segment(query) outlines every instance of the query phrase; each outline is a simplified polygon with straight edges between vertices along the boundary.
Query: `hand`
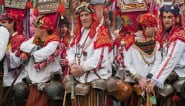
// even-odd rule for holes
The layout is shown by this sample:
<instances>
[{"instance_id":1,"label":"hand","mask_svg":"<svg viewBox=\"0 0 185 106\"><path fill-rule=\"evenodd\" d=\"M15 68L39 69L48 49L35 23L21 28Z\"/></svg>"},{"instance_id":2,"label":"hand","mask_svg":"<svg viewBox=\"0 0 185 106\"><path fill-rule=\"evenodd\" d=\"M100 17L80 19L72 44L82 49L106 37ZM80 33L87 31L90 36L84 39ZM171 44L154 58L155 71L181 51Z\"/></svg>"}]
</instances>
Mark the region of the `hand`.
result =
<instances>
[{"instance_id":1,"label":"hand","mask_svg":"<svg viewBox=\"0 0 185 106\"><path fill-rule=\"evenodd\" d=\"M25 53L21 53L20 58L24 61L28 59L28 55Z\"/></svg>"},{"instance_id":2,"label":"hand","mask_svg":"<svg viewBox=\"0 0 185 106\"><path fill-rule=\"evenodd\" d=\"M154 83L150 81L147 86L146 89L146 91L150 93L154 91L154 88L155 84Z\"/></svg>"},{"instance_id":3,"label":"hand","mask_svg":"<svg viewBox=\"0 0 185 106\"><path fill-rule=\"evenodd\" d=\"M147 80L146 80L143 78L141 78L138 82L140 86L143 90L146 88L147 84Z\"/></svg>"},{"instance_id":4,"label":"hand","mask_svg":"<svg viewBox=\"0 0 185 106\"><path fill-rule=\"evenodd\" d=\"M68 64L68 60L66 59L60 59L60 64L63 66L67 66Z\"/></svg>"},{"instance_id":5,"label":"hand","mask_svg":"<svg viewBox=\"0 0 185 106\"><path fill-rule=\"evenodd\" d=\"M71 66L71 73L74 77L78 77L82 75L84 73L82 69L79 65L75 64Z\"/></svg>"}]
</instances>

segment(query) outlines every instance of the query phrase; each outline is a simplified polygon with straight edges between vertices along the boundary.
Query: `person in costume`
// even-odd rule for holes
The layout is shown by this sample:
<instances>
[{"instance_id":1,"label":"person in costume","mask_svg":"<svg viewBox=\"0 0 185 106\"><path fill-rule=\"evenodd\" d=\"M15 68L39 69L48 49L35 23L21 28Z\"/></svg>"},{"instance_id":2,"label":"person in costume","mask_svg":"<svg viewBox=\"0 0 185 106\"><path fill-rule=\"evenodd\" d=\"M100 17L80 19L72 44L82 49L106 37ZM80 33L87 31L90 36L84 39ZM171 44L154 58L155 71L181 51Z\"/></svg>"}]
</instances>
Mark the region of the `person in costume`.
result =
<instances>
[{"instance_id":1,"label":"person in costume","mask_svg":"<svg viewBox=\"0 0 185 106\"><path fill-rule=\"evenodd\" d=\"M109 51L111 48L111 39L107 29L106 29L100 24L99 24L93 11L89 3L83 2L76 8L76 10L77 16L75 30L74 35L75 35L70 45L70 47L68 51L67 52L67 57L71 71L70 72L71 74L78 83L75 87L75 93L76 101L77 105L92 106L106 106L107 104L107 93L102 89L97 91L91 87L90 86L90 91L83 96L79 96L84 92L78 92L78 86L76 86L80 84L83 85L91 86L93 81L95 81L101 79L108 79L111 75L112 73L111 68L111 64L108 57L109 57Z\"/></svg>"},{"instance_id":2,"label":"person in costume","mask_svg":"<svg viewBox=\"0 0 185 106\"><path fill-rule=\"evenodd\" d=\"M70 42L72 38L71 34L70 36L70 31L69 24L70 24L65 16L63 19L60 19L59 26L60 28L60 32L59 30L60 34L60 48L59 46L60 52L60 62L63 66L67 65L67 61L65 59L67 55L66 52L69 47Z\"/></svg>"},{"instance_id":3,"label":"person in costume","mask_svg":"<svg viewBox=\"0 0 185 106\"><path fill-rule=\"evenodd\" d=\"M59 36L53 33L53 29L52 24L50 19L45 16L41 15L37 17L36 17L33 22L34 28L34 36L22 44L21 47L22 52L24 52L24 55L21 55L22 59L25 60L29 59L28 70L28 75L32 83L29 88L30 88L30 93L28 97L27 104L27 106L53 106L56 104L52 104L53 102L49 100L48 96L46 94L45 90L47 86L46 85L50 84L52 76L55 73L61 73L61 67L59 63L59 59L58 56L59 54L57 48L59 44ZM54 90L53 93L55 92Z\"/></svg>"},{"instance_id":4,"label":"person in costume","mask_svg":"<svg viewBox=\"0 0 185 106\"><path fill-rule=\"evenodd\" d=\"M132 34L128 35L123 38L124 46L124 65L127 71L128 75L126 76L125 77L125 81L135 85L133 87L133 88L137 95L133 95L130 101L129 101L124 102L128 105L127 102L129 102L130 105L141 105L144 103L141 98L141 93L144 92L145 92L146 83L146 77L153 67L153 65L158 64L159 61L155 61L156 59L160 60L160 52L158 51L159 45L159 44L160 43L156 42L155 37L157 34L157 29L158 21L154 14L149 13L145 13L138 17L138 21L139 25L138 27L138 31Z\"/></svg>"},{"instance_id":5,"label":"person in costume","mask_svg":"<svg viewBox=\"0 0 185 106\"><path fill-rule=\"evenodd\" d=\"M21 55L20 46L26 39L24 36L23 31L23 22L24 14L22 14L17 12L11 11L13 12L3 13L1 14L0 21L1 25L2 25L7 28L10 34L10 36L8 44L6 48L6 52L4 64L4 74L3 79L4 95L6 94L9 88L13 82L16 77L17 75L18 77L14 85L23 81L21 80L27 76L27 72L25 68L21 68L22 66L22 62L20 56ZM6 101L5 105L12 105L11 100L12 99L7 99L7 103ZM18 75L20 69L21 71L20 75Z\"/></svg>"},{"instance_id":6,"label":"person in costume","mask_svg":"<svg viewBox=\"0 0 185 106\"><path fill-rule=\"evenodd\" d=\"M175 103L175 101L177 101L178 94L177 96L176 92L174 96L169 96L174 93L174 91L179 93L182 85L183 84L179 83L180 81L184 82L183 79L185 76L185 63L184 65L185 59L185 36L185 32L180 23L179 13L179 9L177 6L173 5L164 5L160 10L160 17L162 25L162 29L161 33L157 38L157 39L160 43L160 49L162 57L162 61L160 65L155 66L154 70L151 70L150 74L148 74L148 78L150 79L150 83L147 88L150 92L154 90L154 86L161 89L157 90L156 91L163 96L168 97L169 95L168 101L167 100L162 104L168 103L165 105ZM165 92L163 91L169 91L167 92L163 93ZM172 97L174 97L176 98L172 98Z\"/></svg>"},{"instance_id":7,"label":"person in costume","mask_svg":"<svg viewBox=\"0 0 185 106\"><path fill-rule=\"evenodd\" d=\"M64 79L63 78L65 78L65 76L67 76L69 70L68 63L68 62L66 58L67 54L67 50L69 49L69 45L71 41L72 37L70 34L71 34L70 28L70 24L66 17L64 15L63 19L60 19L59 26L60 31L59 29L60 40L59 49L60 55L59 53L60 59L60 63L62 67L63 76L62 78L62 84ZM68 96L65 98L67 98L66 103L65 105L67 106L71 106L71 100L70 95L66 95Z\"/></svg>"},{"instance_id":8,"label":"person in costume","mask_svg":"<svg viewBox=\"0 0 185 106\"><path fill-rule=\"evenodd\" d=\"M3 74L4 68L2 67L4 67L3 63L4 61L4 57L6 52L6 48L9 40L10 35L7 29L5 28L7 27L5 27L0 24L0 31L1 35L2 35L0 39L1 39L0 42L0 75L2 81L3 78ZM1 91L0 96L0 100L2 98L3 90L3 80L2 82L1 80L0 87L0 93ZM4 19L8 17L6 17L5 18L3 13L0 14L0 19Z\"/></svg>"}]
</instances>

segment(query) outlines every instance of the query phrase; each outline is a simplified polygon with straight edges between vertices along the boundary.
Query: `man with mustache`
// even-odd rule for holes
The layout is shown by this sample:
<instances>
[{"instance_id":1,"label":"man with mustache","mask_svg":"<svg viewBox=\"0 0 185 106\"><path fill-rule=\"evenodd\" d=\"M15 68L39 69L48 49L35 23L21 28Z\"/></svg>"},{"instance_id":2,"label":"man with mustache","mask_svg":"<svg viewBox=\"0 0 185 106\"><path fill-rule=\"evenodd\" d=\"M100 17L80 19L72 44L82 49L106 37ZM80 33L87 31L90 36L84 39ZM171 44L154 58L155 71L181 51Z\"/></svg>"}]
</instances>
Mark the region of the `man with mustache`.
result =
<instances>
[{"instance_id":1,"label":"man with mustache","mask_svg":"<svg viewBox=\"0 0 185 106\"><path fill-rule=\"evenodd\" d=\"M112 73L111 68L111 64L108 58L109 58L109 52L111 48L111 39L107 29L106 29L100 24L98 22L94 12L89 3L83 2L76 8L76 10L77 16L75 30L74 35L75 35L73 39L69 49L67 52L67 58L69 62L69 65L71 69L70 73L75 79L78 83L75 88L76 100L76 101L78 105L91 106L106 106L107 97L107 93L103 90L98 90L98 91L90 87L90 90L88 94L84 95L86 97L80 96L82 92L77 92L76 89L78 84L86 85L90 85L91 87L93 81L100 80L108 79L111 75ZM83 91L82 88L81 91Z\"/></svg>"}]
</instances>

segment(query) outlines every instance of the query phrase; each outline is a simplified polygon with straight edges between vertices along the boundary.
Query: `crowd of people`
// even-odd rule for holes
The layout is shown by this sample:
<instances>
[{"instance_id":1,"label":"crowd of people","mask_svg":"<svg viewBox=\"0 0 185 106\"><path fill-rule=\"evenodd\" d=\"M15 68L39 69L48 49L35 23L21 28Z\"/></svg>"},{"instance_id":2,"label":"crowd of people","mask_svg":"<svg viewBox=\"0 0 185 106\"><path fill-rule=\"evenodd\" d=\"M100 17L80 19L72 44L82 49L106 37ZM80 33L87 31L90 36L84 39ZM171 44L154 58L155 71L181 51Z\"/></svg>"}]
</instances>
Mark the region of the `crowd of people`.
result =
<instances>
[{"instance_id":1,"label":"crowd of people","mask_svg":"<svg viewBox=\"0 0 185 106\"><path fill-rule=\"evenodd\" d=\"M144 12L137 17L137 27L136 31L127 31L123 25L118 31L112 31L110 24L106 17L102 17L107 13L106 9L97 12L99 7L93 7L93 4L82 2L75 8L74 31L71 27L71 21L65 16L61 17L56 29L53 25L51 19L45 15L36 16L33 21L33 36L29 38L25 37L23 22L19 22L25 15L11 11L0 13L0 55L1 65L0 70L3 71L3 84L2 97L0 101L0 105L5 106L78 106L144 106L142 105L150 106L154 105L159 106L183 106L185 97L185 31L181 22L180 5L163 5L158 11L159 15L149 11Z\"/></svg>"}]
</instances>

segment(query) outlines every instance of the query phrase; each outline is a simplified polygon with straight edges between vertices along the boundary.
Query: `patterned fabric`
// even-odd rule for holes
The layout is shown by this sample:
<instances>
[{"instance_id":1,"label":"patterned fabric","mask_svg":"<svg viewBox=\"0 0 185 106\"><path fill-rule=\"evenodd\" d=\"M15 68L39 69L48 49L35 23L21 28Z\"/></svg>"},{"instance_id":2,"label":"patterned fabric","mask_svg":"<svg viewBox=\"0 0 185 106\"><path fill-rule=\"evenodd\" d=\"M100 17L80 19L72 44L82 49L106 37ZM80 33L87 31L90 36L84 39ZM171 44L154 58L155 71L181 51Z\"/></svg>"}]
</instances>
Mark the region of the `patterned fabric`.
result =
<instances>
[{"instance_id":1,"label":"patterned fabric","mask_svg":"<svg viewBox=\"0 0 185 106\"><path fill-rule=\"evenodd\" d=\"M26 39L23 34L18 34L17 32L17 34L11 37L9 42L11 45L12 52L16 52L14 51L21 49L19 48L22 42L26 40Z\"/></svg>"},{"instance_id":2,"label":"patterned fabric","mask_svg":"<svg viewBox=\"0 0 185 106\"><path fill-rule=\"evenodd\" d=\"M156 44L155 40L150 40L152 41L142 42L137 42L137 40L135 44L143 51L148 54L151 54L153 51L156 45Z\"/></svg>"},{"instance_id":3,"label":"patterned fabric","mask_svg":"<svg viewBox=\"0 0 185 106\"><path fill-rule=\"evenodd\" d=\"M120 33L118 37L114 40L114 44L112 45L117 45L118 48L121 44L122 39L127 35L124 33Z\"/></svg>"},{"instance_id":4,"label":"patterned fabric","mask_svg":"<svg viewBox=\"0 0 185 106\"><path fill-rule=\"evenodd\" d=\"M135 39L134 34L130 34L130 35L124 37L123 40L125 43L125 49L127 50L135 43Z\"/></svg>"},{"instance_id":5,"label":"patterned fabric","mask_svg":"<svg viewBox=\"0 0 185 106\"><path fill-rule=\"evenodd\" d=\"M104 91L98 91L94 89L91 89L88 95L86 96L76 96L76 100L77 106L107 106L107 103L106 105L107 101L107 93Z\"/></svg>"},{"instance_id":6,"label":"patterned fabric","mask_svg":"<svg viewBox=\"0 0 185 106\"><path fill-rule=\"evenodd\" d=\"M185 30L184 32L183 27L177 26L175 26L175 28L174 26L168 35L167 38L165 38L163 33L161 32L160 31L158 35L157 33L156 39L160 44L161 45L166 42L167 42L167 45L170 45L173 41L177 40L177 39L182 41L185 42Z\"/></svg>"},{"instance_id":7,"label":"patterned fabric","mask_svg":"<svg viewBox=\"0 0 185 106\"><path fill-rule=\"evenodd\" d=\"M30 91L27 101L28 99L26 106L48 106L48 98L46 94L44 92L38 91L36 86L30 85L29 89L30 87Z\"/></svg>"},{"instance_id":8,"label":"patterned fabric","mask_svg":"<svg viewBox=\"0 0 185 106\"><path fill-rule=\"evenodd\" d=\"M108 30L103 27L100 27L99 31L98 32L97 40L95 42L94 47L95 49L100 48L106 46L108 46L110 51L112 49L111 38L109 34L108 35Z\"/></svg>"}]
</instances>

